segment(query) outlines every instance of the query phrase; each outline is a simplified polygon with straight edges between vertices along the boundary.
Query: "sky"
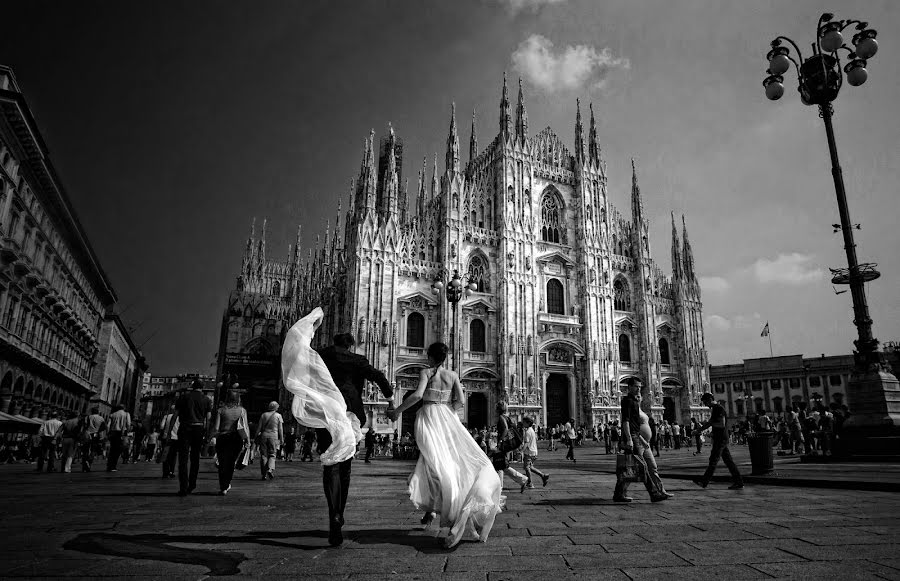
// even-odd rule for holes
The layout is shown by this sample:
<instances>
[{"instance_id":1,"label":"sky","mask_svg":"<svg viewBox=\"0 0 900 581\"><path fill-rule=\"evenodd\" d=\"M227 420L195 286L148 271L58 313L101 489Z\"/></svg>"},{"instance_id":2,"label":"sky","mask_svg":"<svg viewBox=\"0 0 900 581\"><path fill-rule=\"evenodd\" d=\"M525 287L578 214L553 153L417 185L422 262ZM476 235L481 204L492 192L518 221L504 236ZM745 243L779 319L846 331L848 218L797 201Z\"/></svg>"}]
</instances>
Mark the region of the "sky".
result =
<instances>
[{"instance_id":1,"label":"sky","mask_svg":"<svg viewBox=\"0 0 900 581\"><path fill-rule=\"evenodd\" d=\"M444 159L451 103L456 103L465 160L473 108L477 113L477 138L483 148L496 136L503 73L523 80L531 135L549 125L573 149L576 98L593 105L613 205L628 213L632 157L636 162L656 263L670 272L671 212L686 219L702 287L705 330L710 363L723 364L769 355L769 342L759 334L768 321L774 354L846 354L856 336L849 293L835 294L827 268L847 266L841 238L830 225L839 221L824 129L815 109L800 104L795 73L786 74L784 98L768 102L762 87L769 43L777 34L794 38L808 56L819 14L840 7L837 17L868 20L879 32L880 51L868 64L869 80L860 87L845 86L834 105L837 143L861 262L878 262L882 277L866 287L876 338L900 340L900 232L897 209L900 78L895 37L900 28L900 2L845 0L837 6L810 0L614 0L294 1L232 2L60 2L12 0L4 2L0 62L12 66L83 226L120 299L119 310L149 360L152 374L211 373L227 296L234 285L252 217L268 219L268 256L284 259L301 224L304 253L334 216L359 170L364 140L372 128L380 139L390 122L404 143L404 174L413 190L423 157Z\"/></svg>"}]
</instances>

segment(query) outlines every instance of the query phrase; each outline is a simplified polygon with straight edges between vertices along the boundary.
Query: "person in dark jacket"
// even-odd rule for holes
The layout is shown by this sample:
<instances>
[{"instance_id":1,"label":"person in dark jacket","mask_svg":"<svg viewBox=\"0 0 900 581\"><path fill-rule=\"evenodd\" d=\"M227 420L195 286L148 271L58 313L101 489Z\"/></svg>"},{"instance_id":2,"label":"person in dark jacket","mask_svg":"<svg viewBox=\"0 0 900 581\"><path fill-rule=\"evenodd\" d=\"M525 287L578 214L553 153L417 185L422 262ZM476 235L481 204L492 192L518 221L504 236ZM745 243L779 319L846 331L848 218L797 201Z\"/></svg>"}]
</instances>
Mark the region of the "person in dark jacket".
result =
<instances>
[{"instance_id":1,"label":"person in dark jacket","mask_svg":"<svg viewBox=\"0 0 900 581\"><path fill-rule=\"evenodd\" d=\"M390 399L393 395L393 389L384 374L370 364L366 357L349 351L356 342L350 333L343 333L335 336L333 345L322 349L318 352L329 371L335 384L342 394L348 410L356 415L362 426L366 420L362 396L366 380L376 383L385 397ZM323 486L329 510L329 544L336 546L343 542L342 527L344 523L344 511L350 484L352 458L331 466L323 466ZM326 428L316 428L316 435L318 444L317 449L320 454L325 452L332 443L332 437Z\"/></svg>"},{"instance_id":2,"label":"person in dark jacket","mask_svg":"<svg viewBox=\"0 0 900 581\"><path fill-rule=\"evenodd\" d=\"M744 487L741 474L733 460L728 447L728 441L726 433L726 424L727 414L724 406L716 402L712 393L706 392L701 397L701 402L712 410L710 419L702 423L699 428L700 432L712 427L712 443L708 467L702 478L693 479L693 482L703 488L708 487L720 458L724 461L731 474L734 483L728 489L740 489Z\"/></svg>"}]
</instances>

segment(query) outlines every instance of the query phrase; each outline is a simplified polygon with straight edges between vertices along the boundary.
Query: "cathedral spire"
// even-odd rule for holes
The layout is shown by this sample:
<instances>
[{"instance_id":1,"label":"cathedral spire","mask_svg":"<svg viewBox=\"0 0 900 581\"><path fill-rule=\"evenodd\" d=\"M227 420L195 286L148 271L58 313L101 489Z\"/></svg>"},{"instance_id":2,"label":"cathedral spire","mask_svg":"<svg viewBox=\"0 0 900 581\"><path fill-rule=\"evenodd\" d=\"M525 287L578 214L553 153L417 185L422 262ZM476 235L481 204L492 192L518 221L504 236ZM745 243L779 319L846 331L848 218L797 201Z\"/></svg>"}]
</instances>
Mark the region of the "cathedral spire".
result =
<instances>
[{"instance_id":1,"label":"cathedral spire","mask_svg":"<svg viewBox=\"0 0 900 581\"><path fill-rule=\"evenodd\" d=\"M516 111L516 124L515 128L516 134L515 136L518 143L523 146L527 137L528 121L524 101L522 81L521 76L519 79L519 84L518 99Z\"/></svg>"},{"instance_id":2,"label":"cathedral spire","mask_svg":"<svg viewBox=\"0 0 900 581\"><path fill-rule=\"evenodd\" d=\"M590 126L588 142L588 150L589 160L591 164L599 164L600 158L600 150L598 142L595 120L592 103L590 105Z\"/></svg>"},{"instance_id":3,"label":"cathedral spire","mask_svg":"<svg viewBox=\"0 0 900 581\"><path fill-rule=\"evenodd\" d=\"M267 227L267 218L264 218L262 227L262 231L261 238L258 244L258 259L261 261L265 261L266 257L266 249Z\"/></svg>"},{"instance_id":4,"label":"cathedral spire","mask_svg":"<svg viewBox=\"0 0 900 581\"><path fill-rule=\"evenodd\" d=\"M583 130L582 123L582 119L580 111L580 100L576 98L576 114L575 137L575 158L576 164L580 164L584 165L585 160Z\"/></svg>"},{"instance_id":5,"label":"cathedral spire","mask_svg":"<svg viewBox=\"0 0 900 581\"><path fill-rule=\"evenodd\" d=\"M633 171L632 184L632 216L635 227L643 229L643 204L636 172L635 160L632 157L632 167Z\"/></svg>"},{"instance_id":6,"label":"cathedral spire","mask_svg":"<svg viewBox=\"0 0 900 581\"><path fill-rule=\"evenodd\" d=\"M405 224L408 220L409 194L408 190L409 186L409 180L408 176L405 180L404 188L399 201L399 208L401 223Z\"/></svg>"},{"instance_id":7,"label":"cathedral spire","mask_svg":"<svg viewBox=\"0 0 900 581\"><path fill-rule=\"evenodd\" d=\"M446 171L457 173L460 171L460 150L455 113L455 102L451 107L451 113L450 130L447 143L446 164Z\"/></svg>"},{"instance_id":8,"label":"cathedral spire","mask_svg":"<svg viewBox=\"0 0 900 581\"><path fill-rule=\"evenodd\" d=\"M672 221L672 260L673 280L679 280L683 278L683 265L681 255L680 245L674 216L674 212L671 213Z\"/></svg>"},{"instance_id":9,"label":"cathedral spire","mask_svg":"<svg viewBox=\"0 0 900 581\"><path fill-rule=\"evenodd\" d=\"M504 144L509 141L512 125L510 111L510 103L508 97L507 76L504 70L503 80L502 95L500 106L500 132L501 140Z\"/></svg>"},{"instance_id":10,"label":"cathedral spire","mask_svg":"<svg viewBox=\"0 0 900 581\"><path fill-rule=\"evenodd\" d=\"M387 142L387 162L384 175L382 177L383 188L384 186L382 205L381 211L387 216L394 215L398 209L399 186L396 168L396 162L395 151L396 143L394 131L392 126L389 122L389 134Z\"/></svg>"},{"instance_id":11,"label":"cathedral spire","mask_svg":"<svg viewBox=\"0 0 900 581\"><path fill-rule=\"evenodd\" d=\"M251 221L250 230L246 246L246 252L248 255L252 253L255 234L255 217L253 217Z\"/></svg>"},{"instance_id":12,"label":"cathedral spire","mask_svg":"<svg viewBox=\"0 0 900 581\"><path fill-rule=\"evenodd\" d=\"M477 155L477 147L476 124L476 112L474 108L473 109L471 132L469 152L469 161L470 163L474 160Z\"/></svg>"},{"instance_id":13,"label":"cathedral spire","mask_svg":"<svg viewBox=\"0 0 900 581\"><path fill-rule=\"evenodd\" d=\"M694 260L691 246L689 240L684 215L682 215L683 229L683 250L684 270L685 278L690 281L696 280L694 268Z\"/></svg>"},{"instance_id":14,"label":"cathedral spire","mask_svg":"<svg viewBox=\"0 0 900 581\"><path fill-rule=\"evenodd\" d=\"M354 212L355 206L354 201L355 185L355 181L351 176L349 184L348 209L348 216L352 216Z\"/></svg>"},{"instance_id":15,"label":"cathedral spire","mask_svg":"<svg viewBox=\"0 0 900 581\"><path fill-rule=\"evenodd\" d=\"M302 225L298 225L292 260L295 265L298 267L301 259L300 250L301 252L301 239Z\"/></svg>"},{"instance_id":16,"label":"cathedral spire","mask_svg":"<svg viewBox=\"0 0 900 581\"><path fill-rule=\"evenodd\" d=\"M416 201L416 214L419 219L422 219L425 213L427 194L427 156L423 156L423 167L419 175L418 191Z\"/></svg>"},{"instance_id":17,"label":"cathedral spire","mask_svg":"<svg viewBox=\"0 0 900 581\"><path fill-rule=\"evenodd\" d=\"M435 152L434 156L433 171L431 185L431 198L434 199L438 196L437 160L437 155Z\"/></svg>"},{"instance_id":18,"label":"cathedral spire","mask_svg":"<svg viewBox=\"0 0 900 581\"><path fill-rule=\"evenodd\" d=\"M377 187L377 178L375 166L374 141L375 132L373 128L366 142L364 158L359 179L357 186L357 210L362 212L374 210Z\"/></svg>"}]
</instances>

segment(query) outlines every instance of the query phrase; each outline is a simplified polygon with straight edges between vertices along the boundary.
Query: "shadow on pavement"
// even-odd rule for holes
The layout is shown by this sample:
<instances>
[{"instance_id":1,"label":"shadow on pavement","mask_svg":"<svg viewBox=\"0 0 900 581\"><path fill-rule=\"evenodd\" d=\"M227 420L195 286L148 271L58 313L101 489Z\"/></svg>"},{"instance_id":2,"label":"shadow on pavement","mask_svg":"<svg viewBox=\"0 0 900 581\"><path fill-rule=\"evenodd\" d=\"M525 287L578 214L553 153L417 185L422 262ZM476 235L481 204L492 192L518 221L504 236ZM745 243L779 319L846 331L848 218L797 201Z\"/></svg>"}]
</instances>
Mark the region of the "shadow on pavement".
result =
<instances>
[{"instance_id":1,"label":"shadow on pavement","mask_svg":"<svg viewBox=\"0 0 900 581\"><path fill-rule=\"evenodd\" d=\"M611 506L622 506L627 503L616 502L611 499L607 499L592 497L588 498L577 498L555 499L546 499L535 502L532 504L539 506L565 506L569 505L580 506L596 506L600 505Z\"/></svg>"},{"instance_id":2,"label":"shadow on pavement","mask_svg":"<svg viewBox=\"0 0 900 581\"><path fill-rule=\"evenodd\" d=\"M412 547L421 553L431 554L453 552L443 547L444 538L426 534L410 535L408 531L392 529L367 529L369 530L344 531L344 536L360 544L392 544ZM414 529L420 531L421 529Z\"/></svg>"},{"instance_id":3,"label":"shadow on pavement","mask_svg":"<svg viewBox=\"0 0 900 581\"><path fill-rule=\"evenodd\" d=\"M277 539L310 538L327 539L327 532L319 530L293 532L277 531L268 532L263 531L233 536L221 536L174 534L143 534L131 535L101 532L92 532L80 534L63 545L63 549L102 555L109 555L135 559L145 559L185 564L202 565L208 568L211 575L234 575L240 573L239 565L248 558L240 552L176 547L173 543L207 544L212 545L232 543L253 543L261 545L301 550L321 550L327 548L325 544L297 544L281 541Z\"/></svg>"}]
</instances>

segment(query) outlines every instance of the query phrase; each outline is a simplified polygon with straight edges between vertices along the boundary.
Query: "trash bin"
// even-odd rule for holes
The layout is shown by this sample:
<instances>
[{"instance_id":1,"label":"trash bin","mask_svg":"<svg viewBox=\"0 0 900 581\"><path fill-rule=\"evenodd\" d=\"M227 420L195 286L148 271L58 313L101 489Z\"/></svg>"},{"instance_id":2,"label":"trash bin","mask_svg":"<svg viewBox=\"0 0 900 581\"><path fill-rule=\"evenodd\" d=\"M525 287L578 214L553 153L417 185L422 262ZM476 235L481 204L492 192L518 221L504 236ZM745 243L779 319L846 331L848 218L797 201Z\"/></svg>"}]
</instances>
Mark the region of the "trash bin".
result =
<instances>
[{"instance_id":1,"label":"trash bin","mask_svg":"<svg viewBox=\"0 0 900 581\"><path fill-rule=\"evenodd\" d=\"M775 432L756 432L747 437L752 469L751 474L756 475L765 474L774 470L774 456L772 448Z\"/></svg>"}]
</instances>

